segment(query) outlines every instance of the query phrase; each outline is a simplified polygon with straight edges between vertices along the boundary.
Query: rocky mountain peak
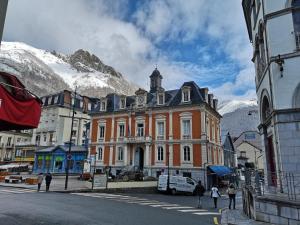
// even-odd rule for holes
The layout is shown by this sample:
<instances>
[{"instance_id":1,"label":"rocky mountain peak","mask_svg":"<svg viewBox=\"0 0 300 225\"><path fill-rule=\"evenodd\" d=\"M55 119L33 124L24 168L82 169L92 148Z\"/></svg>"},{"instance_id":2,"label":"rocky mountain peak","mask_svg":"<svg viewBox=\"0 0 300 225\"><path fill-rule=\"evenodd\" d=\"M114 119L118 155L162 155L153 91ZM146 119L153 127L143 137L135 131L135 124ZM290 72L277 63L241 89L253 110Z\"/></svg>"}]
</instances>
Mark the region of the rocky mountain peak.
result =
<instances>
[{"instance_id":1,"label":"rocky mountain peak","mask_svg":"<svg viewBox=\"0 0 300 225\"><path fill-rule=\"evenodd\" d=\"M92 54L88 53L90 52L80 49L76 51L76 52L69 56L69 63L79 72L86 72L91 73L97 71L105 74L109 74L116 77L118 77L119 78L123 76L112 67L104 64L96 55Z\"/></svg>"}]
</instances>

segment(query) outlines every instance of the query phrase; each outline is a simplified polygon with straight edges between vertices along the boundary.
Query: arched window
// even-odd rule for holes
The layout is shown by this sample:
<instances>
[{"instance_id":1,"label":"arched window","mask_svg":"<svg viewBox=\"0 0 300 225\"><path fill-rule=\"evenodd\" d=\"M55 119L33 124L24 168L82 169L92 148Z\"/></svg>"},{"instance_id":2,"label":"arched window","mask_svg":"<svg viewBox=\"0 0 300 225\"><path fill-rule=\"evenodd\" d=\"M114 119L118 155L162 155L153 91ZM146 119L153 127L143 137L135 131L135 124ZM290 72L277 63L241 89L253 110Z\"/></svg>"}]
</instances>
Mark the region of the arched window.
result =
<instances>
[{"instance_id":1,"label":"arched window","mask_svg":"<svg viewBox=\"0 0 300 225\"><path fill-rule=\"evenodd\" d=\"M262 76L266 66L265 46L264 41L264 27L263 23L260 23L258 31L258 33L255 38L255 54L256 58L257 74L257 81L259 82Z\"/></svg>"},{"instance_id":2,"label":"arched window","mask_svg":"<svg viewBox=\"0 0 300 225\"><path fill-rule=\"evenodd\" d=\"M183 148L184 152L183 151L184 155L183 154L184 158L184 161L190 161L191 159L191 154L190 147L188 146L184 146L184 150Z\"/></svg>"},{"instance_id":3,"label":"arched window","mask_svg":"<svg viewBox=\"0 0 300 225\"><path fill-rule=\"evenodd\" d=\"M118 147L118 161L122 161L123 159L123 148L122 147Z\"/></svg>"},{"instance_id":4,"label":"arched window","mask_svg":"<svg viewBox=\"0 0 300 225\"><path fill-rule=\"evenodd\" d=\"M271 112L269 101L267 97L268 96L264 96L263 98L262 105L262 120L264 123L269 116Z\"/></svg>"},{"instance_id":5,"label":"arched window","mask_svg":"<svg viewBox=\"0 0 300 225\"><path fill-rule=\"evenodd\" d=\"M293 12L293 17L294 29L296 42L296 46L297 50L300 50L300 0L295 0L292 2Z\"/></svg>"},{"instance_id":6,"label":"arched window","mask_svg":"<svg viewBox=\"0 0 300 225\"><path fill-rule=\"evenodd\" d=\"M300 108L300 84L299 84L296 89L293 96L293 107L296 108Z\"/></svg>"},{"instance_id":7,"label":"arched window","mask_svg":"<svg viewBox=\"0 0 300 225\"><path fill-rule=\"evenodd\" d=\"M103 160L103 151L102 147L99 147L98 150L98 160Z\"/></svg>"},{"instance_id":8,"label":"arched window","mask_svg":"<svg viewBox=\"0 0 300 225\"><path fill-rule=\"evenodd\" d=\"M157 150L157 157L158 161L163 161L164 159L164 151L162 146L159 146Z\"/></svg>"}]
</instances>

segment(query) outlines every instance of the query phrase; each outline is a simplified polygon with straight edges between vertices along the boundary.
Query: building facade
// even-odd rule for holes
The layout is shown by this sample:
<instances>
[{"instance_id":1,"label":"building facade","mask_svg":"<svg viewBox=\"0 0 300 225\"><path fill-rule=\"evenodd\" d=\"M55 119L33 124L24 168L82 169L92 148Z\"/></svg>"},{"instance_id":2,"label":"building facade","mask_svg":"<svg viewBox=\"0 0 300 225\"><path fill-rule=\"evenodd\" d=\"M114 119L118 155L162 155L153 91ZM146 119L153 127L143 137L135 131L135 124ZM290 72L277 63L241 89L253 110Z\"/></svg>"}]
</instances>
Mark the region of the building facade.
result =
<instances>
[{"instance_id":1,"label":"building facade","mask_svg":"<svg viewBox=\"0 0 300 225\"><path fill-rule=\"evenodd\" d=\"M38 146L47 146L62 145L65 143L70 141L70 137L72 121L73 105L75 113L74 116L72 134L72 143L76 145L85 145L86 135L86 125L90 120L90 116L87 114L96 106L97 99L84 96L76 94L76 101L75 98L75 94L69 91L65 90L62 92L42 97L40 98L43 102L43 107L40 122L38 128L34 130L33 138L33 142Z\"/></svg>"},{"instance_id":2,"label":"building facade","mask_svg":"<svg viewBox=\"0 0 300 225\"><path fill-rule=\"evenodd\" d=\"M262 135L265 148L265 172L269 186L276 186L281 184L277 181L281 174L287 172L296 173L300 173L300 164L299 166L300 155L300 137L299 121L300 113L300 78L299 74L300 62L300 0L280 0L276 1L268 0L260 1L262 0L249 1L243 0L243 6L250 39L253 45L254 52L252 60L254 62L256 70L256 84L258 100L260 111L260 121L259 130Z\"/></svg>"},{"instance_id":3,"label":"building facade","mask_svg":"<svg viewBox=\"0 0 300 225\"><path fill-rule=\"evenodd\" d=\"M91 155L96 155L96 168L103 168L107 166L112 167L112 172L116 174L126 167L134 167L144 171L144 173L150 176L157 176L162 173L166 173L168 166L171 174L179 174L192 177L196 179L203 179L204 170L208 165L223 164L223 155L220 142L220 116L217 111L217 100L209 93L207 88L200 88L193 82L186 82L179 89L166 91L162 86L162 76L156 68L150 76L150 92L140 89L136 91L135 96L122 96L114 94L110 94L100 100L98 107L91 114Z\"/></svg>"},{"instance_id":4,"label":"building facade","mask_svg":"<svg viewBox=\"0 0 300 225\"><path fill-rule=\"evenodd\" d=\"M277 224L299 224L300 219L297 210L299 211L299 204L294 204L297 194L299 197L300 191L299 185L291 185L300 183L300 128L299 130L300 107L300 0L243 0L242 4L243 8L250 40L253 46L253 55L252 60L254 63L256 71L256 89L260 113L260 120L259 131L262 135L262 143L264 155L265 183L264 199L256 198L257 204L252 211L256 219ZM273 208L277 210L264 210ZM294 192L289 192L292 187ZM291 175L292 181L288 181Z\"/></svg>"},{"instance_id":5,"label":"building facade","mask_svg":"<svg viewBox=\"0 0 300 225\"><path fill-rule=\"evenodd\" d=\"M235 148L233 144L233 141L229 132L228 132L225 138L223 145L223 149L224 153L223 152L224 158L224 165L230 168L235 168L237 167L236 156L236 152Z\"/></svg>"},{"instance_id":6,"label":"building facade","mask_svg":"<svg viewBox=\"0 0 300 225\"><path fill-rule=\"evenodd\" d=\"M264 152L263 152L261 135L256 131L243 131L245 132L241 133L239 137L237 137L233 143L234 147L236 150L237 157L238 163L238 167L241 168L250 167L248 168L263 170L264 168L264 164L263 160Z\"/></svg>"},{"instance_id":7,"label":"building facade","mask_svg":"<svg viewBox=\"0 0 300 225\"><path fill-rule=\"evenodd\" d=\"M71 153L68 160L69 144L63 144L65 145L52 146L47 148L39 149L35 152L35 161L33 171L35 173L47 173L47 172L59 174L61 173L65 174L67 166L67 162L69 159L69 172L72 173L78 174L83 172L84 161L87 157L88 152L86 148L82 146L76 146L72 144L71 147Z\"/></svg>"},{"instance_id":8,"label":"building facade","mask_svg":"<svg viewBox=\"0 0 300 225\"><path fill-rule=\"evenodd\" d=\"M0 162L8 162L15 161L15 157L17 152L18 152L19 147L25 144L31 144L32 132L33 131L27 130L23 131L4 131L0 132Z\"/></svg>"}]
</instances>

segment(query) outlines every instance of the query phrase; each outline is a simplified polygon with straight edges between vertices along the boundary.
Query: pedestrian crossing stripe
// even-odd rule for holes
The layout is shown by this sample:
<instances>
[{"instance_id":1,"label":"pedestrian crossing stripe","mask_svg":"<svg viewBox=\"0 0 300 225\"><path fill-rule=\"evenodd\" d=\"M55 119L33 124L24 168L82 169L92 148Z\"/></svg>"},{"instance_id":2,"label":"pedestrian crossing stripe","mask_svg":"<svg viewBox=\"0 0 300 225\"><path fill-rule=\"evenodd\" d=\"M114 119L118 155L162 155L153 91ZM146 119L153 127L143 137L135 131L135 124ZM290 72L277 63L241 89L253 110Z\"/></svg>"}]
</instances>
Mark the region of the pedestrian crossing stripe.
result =
<instances>
[{"instance_id":1,"label":"pedestrian crossing stripe","mask_svg":"<svg viewBox=\"0 0 300 225\"><path fill-rule=\"evenodd\" d=\"M196 212L198 213L194 213L192 214L199 215L220 215L220 213L216 212Z\"/></svg>"},{"instance_id":2,"label":"pedestrian crossing stripe","mask_svg":"<svg viewBox=\"0 0 300 225\"><path fill-rule=\"evenodd\" d=\"M181 206L177 204L172 203L162 202L155 200L150 200L148 199L131 196L113 194L103 193L72 193L70 194L89 197L105 199L122 202L125 202L129 204L136 204L153 207L154 208L160 208L168 210L175 210L179 212L186 213L190 213L197 216L216 215L220 215L220 213L218 212L209 212L209 211L205 209L201 209L189 206Z\"/></svg>"},{"instance_id":3,"label":"pedestrian crossing stripe","mask_svg":"<svg viewBox=\"0 0 300 225\"><path fill-rule=\"evenodd\" d=\"M204 212L208 210L202 209L185 209L183 210L179 210L177 211L184 212Z\"/></svg>"},{"instance_id":4,"label":"pedestrian crossing stripe","mask_svg":"<svg viewBox=\"0 0 300 225\"><path fill-rule=\"evenodd\" d=\"M178 206L177 204L159 204L155 205L149 205L152 207L165 207Z\"/></svg>"},{"instance_id":5,"label":"pedestrian crossing stripe","mask_svg":"<svg viewBox=\"0 0 300 225\"><path fill-rule=\"evenodd\" d=\"M181 206L174 206L172 207L163 207L163 209L169 209L167 210L174 209L192 209L195 207Z\"/></svg>"}]
</instances>

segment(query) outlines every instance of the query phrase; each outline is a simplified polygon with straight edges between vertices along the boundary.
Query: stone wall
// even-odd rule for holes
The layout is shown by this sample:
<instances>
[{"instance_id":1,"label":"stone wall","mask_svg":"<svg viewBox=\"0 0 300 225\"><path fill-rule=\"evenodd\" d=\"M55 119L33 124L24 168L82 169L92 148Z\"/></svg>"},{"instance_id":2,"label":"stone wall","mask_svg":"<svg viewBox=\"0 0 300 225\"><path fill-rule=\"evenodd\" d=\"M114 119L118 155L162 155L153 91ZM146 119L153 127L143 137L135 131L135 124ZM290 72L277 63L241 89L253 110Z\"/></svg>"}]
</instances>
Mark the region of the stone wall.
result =
<instances>
[{"instance_id":1,"label":"stone wall","mask_svg":"<svg viewBox=\"0 0 300 225\"><path fill-rule=\"evenodd\" d=\"M289 225L300 225L300 202L297 202L299 203L278 199L276 199L268 197L257 197L255 200L255 206L256 210L255 215L255 219L259 221L267 222L272 224Z\"/></svg>"}]
</instances>

